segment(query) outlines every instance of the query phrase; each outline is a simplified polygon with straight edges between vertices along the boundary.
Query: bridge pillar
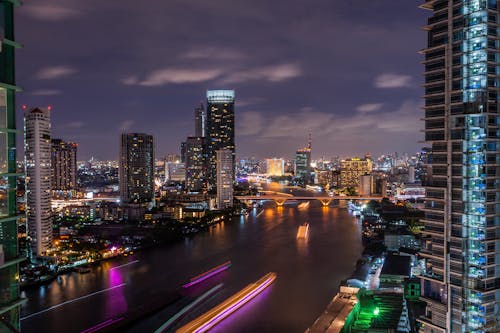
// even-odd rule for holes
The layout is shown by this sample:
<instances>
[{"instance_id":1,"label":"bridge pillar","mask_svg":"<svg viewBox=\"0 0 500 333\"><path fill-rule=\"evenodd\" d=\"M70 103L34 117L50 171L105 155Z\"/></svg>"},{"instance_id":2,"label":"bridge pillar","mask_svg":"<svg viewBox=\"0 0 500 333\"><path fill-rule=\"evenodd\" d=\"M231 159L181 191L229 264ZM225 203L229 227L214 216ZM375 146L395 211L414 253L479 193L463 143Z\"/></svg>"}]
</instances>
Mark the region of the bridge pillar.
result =
<instances>
[{"instance_id":1,"label":"bridge pillar","mask_svg":"<svg viewBox=\"0 0 500 333\"><path fill-rule=\"evenodd\" d=\"M275 199L274 201L278 207L282 207L285 204L286 200L287 199Z\"/></svg>"},{"instance_id":2,"label":"bridge pillar","mask_svg":"<svg viewBox=\"0 0 500 333\"><path fill-rule=\"evenodd\" d=\"M333 200L334 199L320 199L320 201L324 207L328 207Z\"/></svg>"}]
</instances>

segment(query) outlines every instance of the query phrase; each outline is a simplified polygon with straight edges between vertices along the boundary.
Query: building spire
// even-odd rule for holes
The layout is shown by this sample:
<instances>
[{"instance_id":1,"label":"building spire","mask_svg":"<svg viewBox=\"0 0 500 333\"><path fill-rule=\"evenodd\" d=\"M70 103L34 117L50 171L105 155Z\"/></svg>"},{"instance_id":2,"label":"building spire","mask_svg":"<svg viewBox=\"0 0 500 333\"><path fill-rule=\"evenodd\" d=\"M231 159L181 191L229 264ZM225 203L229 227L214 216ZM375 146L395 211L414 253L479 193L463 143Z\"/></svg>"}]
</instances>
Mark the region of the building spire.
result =
<instances>
[{"instance_id":1,"label":"building spire","mask_svg":"<svg viewBox=\"0 0 500 333\"><path fill-rule=\"evenodd\" d=\"M312 135L313 134L309 133L308 138L308 148L311 149L312 149Z\"/></svg>"}]
</instances>

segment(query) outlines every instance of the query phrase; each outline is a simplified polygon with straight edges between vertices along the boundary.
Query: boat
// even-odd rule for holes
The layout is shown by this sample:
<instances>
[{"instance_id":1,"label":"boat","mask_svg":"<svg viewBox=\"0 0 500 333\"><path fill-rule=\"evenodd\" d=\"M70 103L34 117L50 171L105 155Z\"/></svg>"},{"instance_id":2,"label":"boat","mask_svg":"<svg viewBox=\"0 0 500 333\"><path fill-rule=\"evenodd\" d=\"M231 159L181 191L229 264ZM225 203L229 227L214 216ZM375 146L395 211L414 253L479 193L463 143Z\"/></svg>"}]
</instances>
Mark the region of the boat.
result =
<instances>
[{"instance_id":1,"label":"boat","mask_svg":"<svg viewBox=\"0 0 500 333\"><path fill-rule=\"evenodd\" d=\"M310 201L304 201L306 202L301 202L298 206L299 209L305 209L309 207L310 203Z\"/></svg>"},{"instance_id":2,"label":"boat","mask_svg":"<svg viewBox=\"0 0 500 333\"><path fill-rule=\"evenodd\" d=\"M176 333L190 333L195 332L199 333L208 331L220 322L229 316L259 294L273 283L277 276L275 272L270 272L257 281L250 284L246 287L210 310L177 330Z\"/></svg>"},{"instance_id":3,"label":"boat","mask_svg":"<svg viewBox=\"0 0 500 333\"><path fill-rule=\"evenodd\" d=\"M308 238L309 230L309 224L307 223L302 224L304 225L299 226L297 234L297 239L306 239Z\"/></svg>"},{"instance_id":4,"label":"boat","mask_svg":"<svg viewBox=\"0 0 500 333\"><path fill-rule=\"evenodd\" d=\"M183 285L183 288L188 288L205 280L226 270L231 267L231 261L228 261L207 271L198 275L198 276L191 278L189 282Z\"/></svg>"}]
</instances>

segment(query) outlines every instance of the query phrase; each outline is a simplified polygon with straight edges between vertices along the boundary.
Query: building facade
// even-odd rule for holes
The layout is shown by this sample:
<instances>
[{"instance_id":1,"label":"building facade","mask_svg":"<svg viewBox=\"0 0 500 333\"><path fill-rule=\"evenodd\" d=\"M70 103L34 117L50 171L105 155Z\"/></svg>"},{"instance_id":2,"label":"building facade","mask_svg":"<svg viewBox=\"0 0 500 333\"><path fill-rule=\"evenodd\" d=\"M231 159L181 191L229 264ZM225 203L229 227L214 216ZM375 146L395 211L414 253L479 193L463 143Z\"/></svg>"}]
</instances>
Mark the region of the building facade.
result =
<instances>
[{"instance_id":1,"label":"building facade","mask_svg":"<svg viewBox=\"0 0 500 333\"><path fill-rule=\"evenodd\" d=\"M52 245L51 181L51 125L50 111L47 109L35 108L25 112L25 147L26 197L26 208L28 235L30 239L31 249L33 256L43 256Z\"/></svg>"},{"instance_id":2,"label":"building facade","mask_svg":"<svg viewBox=\"0 0 500 333\"><path fill-rule=\"evenodd\" d=\"M77 189L77 144L72 142L66 142L60 139L51 139L51 154L52 176L52 191L73 191Z\"/></svg>"},{"instance_id":3,"label":"building facade","mask_svg":"<svg viewBox=\"0 0 500 333\"><path fill-rule=\"evenodd\" d=\"M0 135L2 139L0 143L0 180L1 184L0 209L0 319L0 332L14 332L20 329L20 307L21 302L18 279L20 262L17 237L16 192L16 143L15 98L15 92L21 90L16 86L15 73L15 49L21 46L15 42L14 33L14 8L17 2L5 0L0 0Z\"/></svg>"},{"instance_id":4,"label":"building facade","mask_svg":"<svg viewBox=\"0 0 500 333\"><path fill-rule=\"evenodd\" d=\"M206 130L207 140L207 177L209 189L216 188L217 172L217 150L230 150L232 155L232 165L235 166L235 115L234 110L235 98L235 94L234 90L209 90L207 93L207 126ZM234 170L233 172L233 182L234 180Z\"/></svg>"},{"instance_id":5,"label":"building facade","mask_svg":"<svg viewBox=\"0 0 500 333\"><path fill-rule=\"evenodd\" d=\"M228 208L233 206L233 189L234 169L233 154L231 150L227 149L223 149L221 150L217 150L216 154L217 160L217 205L218 209L223 209Z\"/></svg>"},{"instance_id":6,"label":"building facade","mask_svg":"<svg viewBox=\"0 0 500 333\"><path fill-rule=\"evenodd\" d=\"M207 116L207 112L202 102L201 105L194 110L195 114L195 137L206 137Z\"/></svg>"},{"instance_id":7,"label":"building facade","mask_svg":"<svg viewBox=\"0 0 500 333\"><path fill-rule=\"evenodd\" d=\"M500 181L499 107L498 98L500 84L499 27L499 2L494 0L435 0L423 2L420 7L431 11L425 29L428 35L428 46L423 50L425 70L425 139L432 147L432 155L429 160L431 171L426 181L425 228L426 243L421 255L425 260L425 268L421 277L422 298L427 302L427 314L418 320L422 325L421 332L447 332L451 333L476 332L500 332L500 310L500 189L498 185Z\"/></svg>"},{"instance_id":8,"label":"building facade","mask_svg":"<svg viewBox=\"0 0 500 333\"><path fill-rule=\"evenodd\" d=\"M295 168L294 173L296 178L301 185L307 185L312 183L312 179L311 156L311 147L303 148L297 150L295 156Z\"/></svg>"},{"instance_id":9,"label":"building facade","mask_svg":"<svg viewBox=\"0 0 500 333\"><path fill-rule=\"evenodd\" d=\"M361 176L371 173L373 164L371 159L367 158L352 158L348 159L341 160L341 168L340 172L341 182L341 187L347 187L358 188L360 181Z\"/></svg>"},{"instance_id":10,"label":"building facade","mask_svg":"<svg viewBox=\"0 0 500 333\"><path fill-rule=\"evenodd\" d=\"M123 133L121 136L121 142L119 172L119 178L120 198L122 203L146 203L154 201L154 147L153 136L141 133Z\"/></svg>"},{"instance_id":11,"label":"building facade","mask_svg":"<svg viewBox=\"0 0 500 333\"><path fill-rule=\"evenodd\" d=\"M206 141L204 137L199 137L188 137L186 141L186 163L185 168L186 172L185 176L186 180L186 189L190 192L199 192L206 189L206 160L207 156Z\"/></svg>"},{"instance_id":12,"label":"building facade","mask_svg":"<svg viewBox=\"0 0 500 333\"><path fill-rule=\"evenodd\" d=\"M284 168L285 163L283 159L279 158L274 158L270 159L266 159L266 172L267 176L284 176L285 173Z\"/></svg>"}]
</instances>

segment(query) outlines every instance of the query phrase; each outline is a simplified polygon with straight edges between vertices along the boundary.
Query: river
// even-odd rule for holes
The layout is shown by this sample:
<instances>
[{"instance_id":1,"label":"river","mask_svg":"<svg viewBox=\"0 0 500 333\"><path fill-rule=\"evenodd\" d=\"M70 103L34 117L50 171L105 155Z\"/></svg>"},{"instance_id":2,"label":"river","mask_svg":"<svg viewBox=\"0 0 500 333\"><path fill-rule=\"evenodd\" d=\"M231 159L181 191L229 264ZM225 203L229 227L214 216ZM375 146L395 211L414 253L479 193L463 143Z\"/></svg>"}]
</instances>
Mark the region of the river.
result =
<instances>
[{"instance_id":1,"label":"river","mask_svg":"<svg viewBox=\"0 0 500 333\"><path fill-rule=\"evenodd\" d=\"M211 332L303 332L320 314L337 291L340 281L350 276L362 251L361 238L358 222L342 207L322 207L319 202L312 201L308 207L298 207L296 203L287 204L283 207L275 207L274 203L267 203L260 210L254 209L248 217L238 217L230 223L221 223L208 231L168 247L160 247L103 263L86 274L71 273L63 276L49 285L26 291L23 295L29 300L22 308L22 332L80 332L121 313L147 304L155 297L167 296L192 277L228 260L232 262L231 268L182 294L182 298L171 305L129 327L126 332L152 332L183 307L217 284L223 283L223 288L205 302L196 307L170 330L174 330L269 272L277 272L277 279L273 285L220 324L213 328ZM295 239L298 227L306 221L310 223L310 233L308 241Z\"/></svg>"}]
</instances>

